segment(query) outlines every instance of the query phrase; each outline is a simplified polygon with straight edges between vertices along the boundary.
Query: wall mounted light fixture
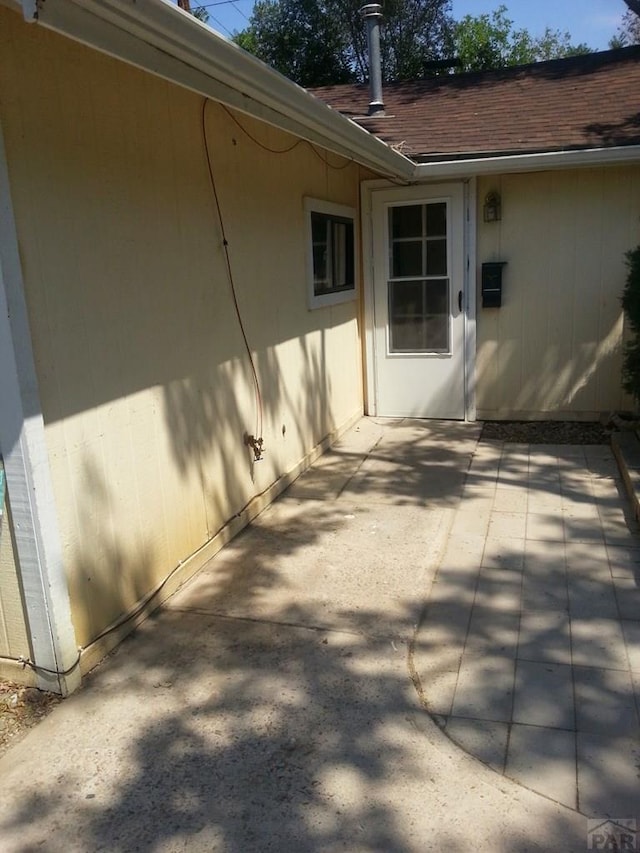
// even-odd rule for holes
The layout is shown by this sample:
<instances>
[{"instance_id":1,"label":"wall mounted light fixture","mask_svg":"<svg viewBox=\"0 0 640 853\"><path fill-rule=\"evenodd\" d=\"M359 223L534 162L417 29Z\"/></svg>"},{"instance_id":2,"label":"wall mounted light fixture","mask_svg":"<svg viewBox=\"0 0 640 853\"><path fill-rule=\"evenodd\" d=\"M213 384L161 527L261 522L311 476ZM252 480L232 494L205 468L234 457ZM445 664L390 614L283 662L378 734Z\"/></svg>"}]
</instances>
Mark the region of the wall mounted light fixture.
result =
<instances>
[{"instance_id":1,"label":"wall mounted light fixture","mask_svg":"<svg viewBox=\"0 0 640 853\"><path fill-rule=\"evenodd\" d=\"M484 205L484 222L491 222L501 220L501 198L498 192L492 191L486 195Z\"/></svg>"}]
</instances>

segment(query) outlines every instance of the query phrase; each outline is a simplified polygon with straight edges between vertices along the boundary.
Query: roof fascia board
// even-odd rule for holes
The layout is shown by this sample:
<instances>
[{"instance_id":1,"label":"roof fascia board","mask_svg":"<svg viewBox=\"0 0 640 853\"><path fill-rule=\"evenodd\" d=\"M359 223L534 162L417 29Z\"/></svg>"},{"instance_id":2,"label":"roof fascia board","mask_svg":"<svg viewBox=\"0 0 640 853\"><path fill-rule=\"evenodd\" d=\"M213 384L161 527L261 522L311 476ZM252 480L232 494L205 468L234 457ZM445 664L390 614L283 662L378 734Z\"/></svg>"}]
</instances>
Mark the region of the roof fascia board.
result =
<instances>
[{"instance_id":1,"label":"roof fascia board","mask_svg":"<svg viewBox=\"0 0 640 853\"><path fill-rule=\"evenodd\" d=\"M594 149L505 156L499 157L481 158L418 164L414 173L417 180L451 177L461 178L482 175L540 171L582 167L595 167L605 165L623 165L640 162L640 145Z\"/></svg>"},{"instance_id":2,"label":"roof fascia board","mask_svg":"<svg viewBox=\"0 0 640 853\"><path fill-rule=\"evenodd\" d=\"M50 0L38 6L35 20L39 24L192 91L211 98L383 174L406 180L413 178L415 167L413 162L322 102L294 83L166 0ZM23 11L27 20L34 20L27 15L32 5L28 0L23 1Z\"/></svg>"}]
</instances>

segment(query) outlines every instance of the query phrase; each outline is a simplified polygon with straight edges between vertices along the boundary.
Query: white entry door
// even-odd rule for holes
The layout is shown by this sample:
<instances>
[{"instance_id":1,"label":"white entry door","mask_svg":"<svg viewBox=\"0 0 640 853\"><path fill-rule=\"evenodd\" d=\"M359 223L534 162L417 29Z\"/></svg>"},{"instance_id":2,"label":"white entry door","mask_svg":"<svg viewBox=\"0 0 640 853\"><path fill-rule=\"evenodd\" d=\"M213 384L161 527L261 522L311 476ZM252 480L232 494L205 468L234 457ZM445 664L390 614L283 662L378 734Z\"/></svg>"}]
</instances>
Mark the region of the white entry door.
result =
<instances>
[{"instance_id":1,"label":"white entry door","mask_svg":"<svg viewBox=\"0 0 640 853\"><path fill-rule=\"evenodd\" d=\"M373 271L373 364L376 413L381 416L457 419L465 419L464 292L464 193L462 184L431 186L373 192L372 205L374 266Z\"/></svg>"}]
</instances>

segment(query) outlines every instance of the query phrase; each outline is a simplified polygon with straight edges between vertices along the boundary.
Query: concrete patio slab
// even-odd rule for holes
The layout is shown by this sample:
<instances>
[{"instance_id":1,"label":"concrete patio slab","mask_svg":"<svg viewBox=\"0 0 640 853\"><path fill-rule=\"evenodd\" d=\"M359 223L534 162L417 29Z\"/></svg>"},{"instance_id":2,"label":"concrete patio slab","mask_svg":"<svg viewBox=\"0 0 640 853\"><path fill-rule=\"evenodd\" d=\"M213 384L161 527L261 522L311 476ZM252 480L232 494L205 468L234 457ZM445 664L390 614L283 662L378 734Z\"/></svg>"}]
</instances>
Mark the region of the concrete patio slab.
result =
<instances>
[{"instance_id":1,"label":"concrete patio slab","mask_svg":"<svg viewBox=\"0 0 640 853\"><path fill-rule=\"evenodd\" d=\"M626 520L608 450L480 443L475 425L364 418L357 426L98 668L81 689L1 759L0 842L3 853L219 851L226 853L334 853L424 853L425 849L487 853L581 853L587 846L587 817L637 817L638 740L632 733L638 710L640 622L570 608L569 580L585 571L573 600L589 599L605 563L606 577L634 581L640 542L630 530L625 540L620 519ZM541 521L530 514L562 513L564 506L576 512L564 518L564 542L524 538ZM582 507L581 494L603 530L600 546L570 539L567 517L595 523ZM475 512L489 520L469 530Z\"/></svg>"}]
</instances>

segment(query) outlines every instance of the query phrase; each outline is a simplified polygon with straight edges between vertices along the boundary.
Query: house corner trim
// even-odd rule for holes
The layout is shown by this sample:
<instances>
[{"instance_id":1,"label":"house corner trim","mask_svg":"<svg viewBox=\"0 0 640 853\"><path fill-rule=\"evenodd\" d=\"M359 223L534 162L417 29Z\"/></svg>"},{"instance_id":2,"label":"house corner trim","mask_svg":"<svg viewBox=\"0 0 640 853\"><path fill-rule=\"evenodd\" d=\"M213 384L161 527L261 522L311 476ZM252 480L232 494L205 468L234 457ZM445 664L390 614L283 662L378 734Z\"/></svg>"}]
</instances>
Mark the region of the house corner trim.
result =
<instances>
[{"instance_id":1,"label":"house corner trim","mask_svg":"<svg viewBox=\"0 0 640 853\"><path fill-rule=\"evenodd\" d=\"M19 572L24 593L25 615L31 646L23 655L34 666L38 686L65 695L73 691L80 683L80 671L57 519L27 313L3 133L0 123L0 401L0 451L3 455L7 488L11 502Z\"/></svg>"}]
</instances>

